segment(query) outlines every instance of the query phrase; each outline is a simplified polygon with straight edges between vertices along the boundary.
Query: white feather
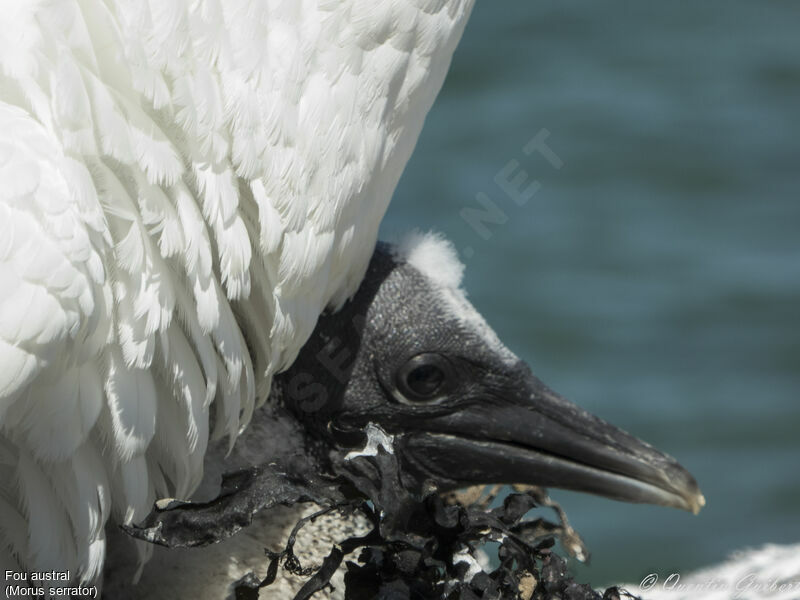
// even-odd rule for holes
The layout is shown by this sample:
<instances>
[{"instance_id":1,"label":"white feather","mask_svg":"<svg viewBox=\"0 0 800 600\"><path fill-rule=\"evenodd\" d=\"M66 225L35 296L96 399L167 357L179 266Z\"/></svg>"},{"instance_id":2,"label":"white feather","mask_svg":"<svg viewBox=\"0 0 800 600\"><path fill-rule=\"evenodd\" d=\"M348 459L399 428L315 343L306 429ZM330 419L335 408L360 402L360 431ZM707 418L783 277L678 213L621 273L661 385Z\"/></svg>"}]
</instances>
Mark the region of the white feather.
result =
<instances>
[{"instance_id":1,"label":"white feather","mask_svg":"<svg viewBox=\"0 0 800 600\"><path fill-rule=\"evenodd\" d=\"M0 468L14 476L0 478L0 561L27 569L66 568L89 582L102 573L105 521L139 519L158 494L189 494L201 478L212 404L217 415L216 434L236 438L270 388L271 377L292 362L326 306L339 306L358 286L373 249L379 223L441 83L473 0L351 0L317 3L276 0L147 0L6 0L0 12L0 315Z\"/></svg>"},{"instance_id":2,"label":"white feather","mask_svg":"<svg viewBox=\"0 0 800 600\"><path fill-rule=\"evenodd\" d=\"M74 569L77 565L79 551L74 544L69 516L62 502L62 498L57 494L47 476L51 469L43 468L25 451L20 451L17 472L19 494L28 528L28 549L29 559L47 569Z\"/></svg>"},{"instance_id":3,"label":"white feather","mask_svg":"<svg viewBox=\"0 0 800 600\"><path fill-rule=\"evenodd\" d=\"M146 450L155 432L156 414L156 393L152 374L147 370L127 365L120 350L114 349L108 353L107 375L105 386L105 392L110 422L109 431L114 444L116 456L123 461L128 461L143 454Z\"/></svg>"}]
</instances>

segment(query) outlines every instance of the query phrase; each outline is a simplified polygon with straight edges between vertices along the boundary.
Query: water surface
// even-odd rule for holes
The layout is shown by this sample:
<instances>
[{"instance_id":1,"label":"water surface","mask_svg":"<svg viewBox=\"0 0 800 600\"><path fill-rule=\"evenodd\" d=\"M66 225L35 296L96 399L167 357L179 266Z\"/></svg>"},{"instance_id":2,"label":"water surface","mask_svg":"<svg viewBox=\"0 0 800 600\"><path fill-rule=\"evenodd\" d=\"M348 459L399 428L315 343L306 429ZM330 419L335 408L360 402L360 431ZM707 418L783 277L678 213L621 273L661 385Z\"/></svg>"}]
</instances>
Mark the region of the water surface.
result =
<instances>
[{"instance_id":1,"label":"water surface","mask_svg":"<svg viewBox=\"0 0 800 600\"><path fill-rule=\"evenodd\" d=\"M554 491L593 552L592 565L578 569L581 578L594 584L639 580L650 571L666 575L721 560L734 549L771 542L800 542L800 114L800 3L708 0L701 3L568 0L479 0L447 81L396 194L382 231L389 235L415 227L443 231L453 242L467 266L465 284L471 298L502 338L549 385L581 405L677 457L697 477L709 503L700 516L658 507L629 505L574 493ZM513 159L540 188L520 207L493 180ZM479 208L478 192L495 203L495 222L477 230L460 216L463 208ZM558 169L541 153L526 154L522 148L539 133L563 164Z\"/></svg>"}]
</instances>

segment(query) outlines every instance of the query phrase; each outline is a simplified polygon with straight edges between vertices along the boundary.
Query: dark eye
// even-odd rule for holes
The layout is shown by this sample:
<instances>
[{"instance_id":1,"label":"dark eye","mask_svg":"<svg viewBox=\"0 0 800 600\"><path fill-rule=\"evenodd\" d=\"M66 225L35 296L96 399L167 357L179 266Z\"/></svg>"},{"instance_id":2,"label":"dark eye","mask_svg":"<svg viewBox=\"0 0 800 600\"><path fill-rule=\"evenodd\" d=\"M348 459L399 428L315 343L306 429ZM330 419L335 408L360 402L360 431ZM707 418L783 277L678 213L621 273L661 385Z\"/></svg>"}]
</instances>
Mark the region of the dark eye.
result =
<instances>
[{"instance_id":1,"label":"dark eye","mask_svg":"<svg viewBox=\"0 0 800 600\"><path fill-rule=\"evenodd\" d=\"M438 367L434 365L422 365L412 370L406 377L406 384L411 391L420 396L426 397L431 396L437 392L442 385L445 376L442 370Z\"/></svg>"},{"instance_id":2,"label":"dark eye","mask_svg":"<svg viewBox=\"0 0 800 600\"><path fill-rule=\"evenodd\" d=\"M452 369L450 363L444 356L434 353L426 353L415 356L404 365L397 373L397 386L399 390L407 400L416 401L424 401L433 399L445 393L450 386L452 378Z\"/></svg>"}]
</instances>

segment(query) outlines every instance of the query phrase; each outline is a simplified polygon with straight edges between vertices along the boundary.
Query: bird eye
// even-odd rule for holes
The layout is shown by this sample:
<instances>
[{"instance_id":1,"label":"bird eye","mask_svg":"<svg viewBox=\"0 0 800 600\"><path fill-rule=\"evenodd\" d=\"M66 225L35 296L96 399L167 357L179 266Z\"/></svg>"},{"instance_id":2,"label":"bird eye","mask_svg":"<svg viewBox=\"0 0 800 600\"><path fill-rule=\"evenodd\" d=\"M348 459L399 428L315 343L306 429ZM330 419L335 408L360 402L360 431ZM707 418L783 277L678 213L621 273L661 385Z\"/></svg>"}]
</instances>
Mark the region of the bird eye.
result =
<instances>
[{"instance_id":1,"label":"bird eye","mask_svg":"<svg viewBox=\"0 0 800 600\"><path fill-rule=\"evenodd\" d=\"M411 391L420 396L430 396L436 393L441 386L445 377L443 371L438 367L434 365L422 365L412 370L406 377L406 384Z\"/></svg>"},{"instance_id":2,"label":"bird eye","mask_svg":"<svg viewBox=\"0 0 800 600\"><path fill-rule=\"evenodd\" d=\"M424 401L433 399L445 393L450 383L452 369L447 359L441 355L434 353L426 353L415 356L410 360L398 371L396 384L399 390L407 400L416 401Z\"/></svg>"}]
</instances>

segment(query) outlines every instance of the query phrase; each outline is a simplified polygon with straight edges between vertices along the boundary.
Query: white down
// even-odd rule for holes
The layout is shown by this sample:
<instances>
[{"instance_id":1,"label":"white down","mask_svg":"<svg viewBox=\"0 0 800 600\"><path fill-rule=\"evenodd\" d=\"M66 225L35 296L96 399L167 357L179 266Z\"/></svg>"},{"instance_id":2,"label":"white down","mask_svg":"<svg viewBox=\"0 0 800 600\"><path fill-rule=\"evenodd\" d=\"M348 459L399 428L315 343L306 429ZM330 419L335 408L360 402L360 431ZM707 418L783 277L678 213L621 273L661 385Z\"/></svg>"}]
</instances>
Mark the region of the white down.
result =
<instances>
[{"instance_id":1,"label":"white down","mask_svg":"<svg viewBox=\"0 0 800 600\"><path fill-rule=\"evenodd\" d=\"M104 532L106 521L131 522L144 516L158 497L187 497L201 480L208 439L228 435L232 444L270 388L271 376L291 364L325 306L340 306L357 288L373 249L378 226L442 81L474 0L3 0L0 10L0 569L68 571L87 582L101 574L106 552Z\"/></svg>"}]
</instances>

